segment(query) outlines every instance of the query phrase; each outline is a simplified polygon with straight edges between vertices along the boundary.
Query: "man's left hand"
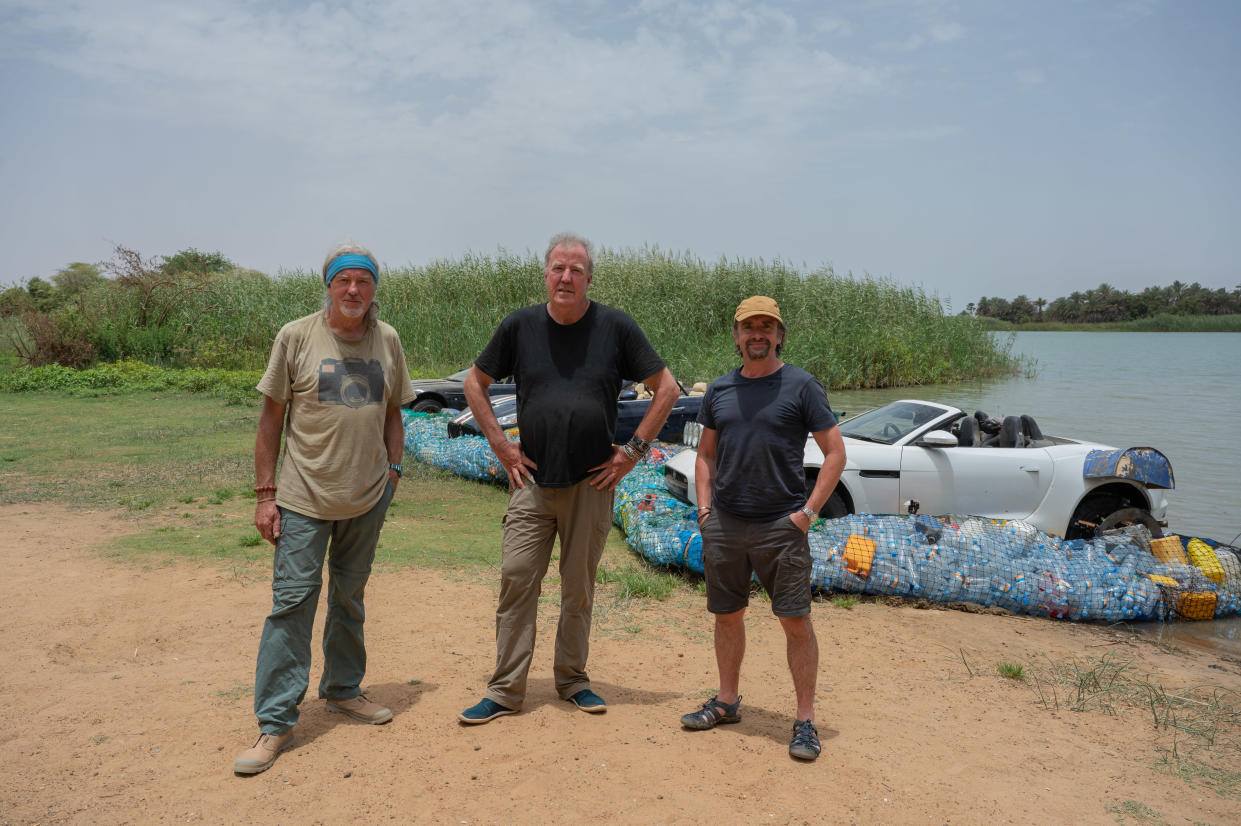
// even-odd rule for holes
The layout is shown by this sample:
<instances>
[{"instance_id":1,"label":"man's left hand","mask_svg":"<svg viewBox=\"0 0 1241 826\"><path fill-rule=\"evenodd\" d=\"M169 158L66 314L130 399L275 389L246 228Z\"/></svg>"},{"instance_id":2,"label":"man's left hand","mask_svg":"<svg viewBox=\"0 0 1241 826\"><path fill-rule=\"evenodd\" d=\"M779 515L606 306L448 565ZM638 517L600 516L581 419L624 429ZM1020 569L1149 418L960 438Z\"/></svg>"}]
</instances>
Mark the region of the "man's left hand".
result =
<instances>
[{"instance_id":1,"label":"man's left hand","mask_svg":"<svg viewBox=\"0 0 1241 826\"><path fill-rule=\"evenodd\" d=\"M803 533L808 533L810 526L810 520L802 510L796 511L788 517Z\"/></svg>"},{"instance_id":2,"label":"man's left hand","mask_svg":"<svg viewBox=\"0 0 1241 826\"><path fill-rule=\"evenodd\" d=\"M627 456L621 446L613 445L613 454L610 460L590 469L590 471L600 471L590 483L599 490L613 490L622 478L635 467L636 463Z\"/></svg>"}]
</instances>

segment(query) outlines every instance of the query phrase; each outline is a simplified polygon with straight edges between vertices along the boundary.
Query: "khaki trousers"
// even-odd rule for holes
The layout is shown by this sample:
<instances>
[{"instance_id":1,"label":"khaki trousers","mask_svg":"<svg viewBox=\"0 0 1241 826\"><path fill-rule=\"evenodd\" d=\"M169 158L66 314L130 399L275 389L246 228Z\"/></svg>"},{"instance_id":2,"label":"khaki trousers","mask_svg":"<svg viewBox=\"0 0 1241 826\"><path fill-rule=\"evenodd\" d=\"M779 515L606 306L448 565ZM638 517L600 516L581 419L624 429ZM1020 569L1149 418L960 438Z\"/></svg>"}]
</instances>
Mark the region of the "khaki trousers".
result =
<instances>
[{"instance_id":1,"label":"khaki trousers","mask_svg":"<svg viewBox=\"0 0 1241 826\"><path fill-rule=\"evenodd\" d=\"M542 581L548 567L555 539L560 538L561 606L554 653L554 676L557 693L563 700L590 686L586 671L596 572L612 521L613 492L596 490L586 479L569 488L542 488L531 482L512 491L504 522L502 545L501 589L496 617L497 662L485 696L510 709L522 708L535 640L537 613Z\"/></svg>"}]
</instances>

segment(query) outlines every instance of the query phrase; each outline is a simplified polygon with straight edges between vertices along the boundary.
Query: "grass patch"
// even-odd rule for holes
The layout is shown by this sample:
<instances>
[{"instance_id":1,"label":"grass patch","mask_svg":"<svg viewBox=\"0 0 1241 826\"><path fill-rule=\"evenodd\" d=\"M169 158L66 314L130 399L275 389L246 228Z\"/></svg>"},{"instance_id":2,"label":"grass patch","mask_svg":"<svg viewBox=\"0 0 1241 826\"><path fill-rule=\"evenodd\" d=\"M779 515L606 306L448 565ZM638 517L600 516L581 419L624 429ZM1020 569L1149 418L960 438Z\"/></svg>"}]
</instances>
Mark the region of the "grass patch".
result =
<instances>
[{"instance_id":1,"label":"grass patch","mask_svg":"<svg viewBox=\"0 0 1241 826\"><path fill-rule=\"evenodd\" d=\"M854 594L839 594L830 598L829 602L833 607L845 610L851 610L862 601L860 597Z\"/></svg>"},{"instance_id":2,"label":"grass patch","mask_svg":"<svg viewBox=\"0 0 1241 826\"><path fill-rule=\"evenodd\" d=\"M1028 682L1044 709L1146 716L1161 736L1159 768L1192 784L1200 784L1227 798L1241 795L1241 773L1217 764L1221 759L1233 766L1241 755L1241 692L1212 684L1172 690L1138 673L1130 660L1107 654L1097 659L1057 661L1050 660L1030 669Z\"/></svg>"},{"instance_id":3,"label":"grass patch","mask_svg":"<svg viewBox=\"0 0 1241 826\"><path fill-rule=\"evenodd\" d=\"M1195 759L1183 758L1170 754L1165 754L1156 765L1159 770L1176 777L1192 786L1205 788L1224 798L1241 799L1241 772L1223 769Z\"/></svg>"},{"instance_id":4,"label":"grass patch","mask_svg":"<svg viewBox=\"0 0 1241 826\"><path fill-rule=\"evenodd\" d=\"M1019 681L1024 680L1026 676L1023 665L1003 662L997 664L997 673L1003 677Z\"/></svg>"},{"instance_id":5,"label":"grass patch","mask_svg":"<svg viewBox=\"0 0 1241 826\"><path fill-rule=\"evenodd\" d=\"M684 582L676 575L653 567L640 560L618 568L600 564L596 578L597 582L615 586L615 593L618 599L651 598L660 601L664 600Z\"/></svg>"},{"instance_id":6,"label":"grass patch","mask_svg":"<svg viewBox=\"0 0 1241 826\"><path fill-rule=\"evenodd\" d=\"M1144 824L1148 826L1169 826L1169 822L1156 811L1136 800L1127 800L1108 807L1108 811L1116 815L1116 822L1120 824Z\"/></svg>"},{"instance_id":7,"label":"grass patch","mask_svg":"<svg viewBox=\"0 0 1241 826\"><path fill-rule=\"evenodd\" d=\"M257 409L230 407L217 398L182 394L155 397L148 393L105 398L69 398L44 392L0 395L0 416L23 424L0 435L0 455L23 455L20 460L0 465L0 503L55 501L75 506L115 508L121 506L135 512L158 511L179 500L210 497L217 491L248 487L253 465L253 444L257 423Z\"/></svg>"},{"instance_id":8,"label":"grass patch","mask_svg":"<svg viewBox=\"0 0 1241 826\"><path fill-rule=\"evenodd\" d=\"M235 681L230 687L218 690L216 693L216 699L221 704L230 704L235 703L248 696L251 696L253 692L253 685L242 681Z\"/></svg>"}]
</instances>

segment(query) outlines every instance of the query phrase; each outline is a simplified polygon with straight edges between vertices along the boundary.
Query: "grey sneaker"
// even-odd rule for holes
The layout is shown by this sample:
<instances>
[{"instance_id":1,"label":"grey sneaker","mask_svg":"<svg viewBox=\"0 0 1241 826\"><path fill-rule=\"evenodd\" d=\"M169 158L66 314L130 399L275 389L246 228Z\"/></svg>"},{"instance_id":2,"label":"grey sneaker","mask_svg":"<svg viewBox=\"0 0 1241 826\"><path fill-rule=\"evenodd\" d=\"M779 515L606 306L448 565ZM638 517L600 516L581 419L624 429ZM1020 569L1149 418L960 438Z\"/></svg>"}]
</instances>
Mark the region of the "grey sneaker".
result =
<instances>
[{"instance_id":1,"label":"grey sneaker","mask_svg":"<svg viewBox=\"0 0 1241 826\"><path fill-rule=\"evenodd\" d=\"M333 713L341 713L361 722L378 725L389 722L393 717L392 713L389 709L371 701L363 693L357 696L346 700L326 700L326 711Z\"/></svg>"},{"instance_id":2,"label":"grey sneaker","mask_svg":"<svg viewBox=\"0 0 1241 826\"><path fill-rule=\"evenodd\" d=\"M261 734L254 746L240 754L234 763L234 772L238 774L255 774L263 772L272 766L280 753L293 746L293 731L289 730L283 734Z\"/></svg>"},{"instance_id":3,"label":"grey sneaker","mask_svg":"<svg viewBox=\"0 0 1241 826\"><path fill-rule=\"evenodd\" d=\"M821 745L817 735L817 731L811 720L797 720L794 725L794 732L789 748L789 754L793 757L804 760L816 760L821 751Z\"/></svg>"}]
</instances>

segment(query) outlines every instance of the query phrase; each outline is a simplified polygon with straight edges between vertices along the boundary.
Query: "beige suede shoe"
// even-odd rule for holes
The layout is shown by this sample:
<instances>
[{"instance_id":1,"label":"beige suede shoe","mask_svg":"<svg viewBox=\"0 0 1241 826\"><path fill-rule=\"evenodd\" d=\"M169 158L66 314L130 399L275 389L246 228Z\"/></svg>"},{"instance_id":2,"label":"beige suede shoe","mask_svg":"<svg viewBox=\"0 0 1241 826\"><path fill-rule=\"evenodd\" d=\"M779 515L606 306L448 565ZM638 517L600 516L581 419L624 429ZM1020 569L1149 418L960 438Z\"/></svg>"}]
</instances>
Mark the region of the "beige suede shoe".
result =
<instances>
[{"instance_id":1,"label":"beige suede shoe","mask_svg":"<svg viewBox=\"0 0 1241 826\"><path fill-rule=\"evenodd\" d=\"M343 713L354 719L365 723L378 725L389 722L393 716L389 709L371 701L362 694L353 698L339 701L330 699L326 701L326 711L333 713Z\"/></svg>"},{"instance_id":2,"label":"beige suede shoe","mask_svg":"<svg viewBox=\"0 0 1241 826\"><path fill-rule=\"evenodd\" d=\"M272 766L280 753L293 746L293 732L290 730L281 735L265 734L260 735L254 746L241 754L236 760L234 766L234 772L238 774L255 774L263 772Z\"/></svg>"}]
</instances>

